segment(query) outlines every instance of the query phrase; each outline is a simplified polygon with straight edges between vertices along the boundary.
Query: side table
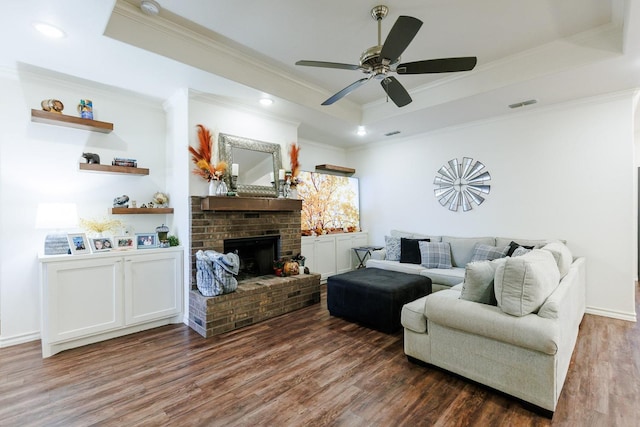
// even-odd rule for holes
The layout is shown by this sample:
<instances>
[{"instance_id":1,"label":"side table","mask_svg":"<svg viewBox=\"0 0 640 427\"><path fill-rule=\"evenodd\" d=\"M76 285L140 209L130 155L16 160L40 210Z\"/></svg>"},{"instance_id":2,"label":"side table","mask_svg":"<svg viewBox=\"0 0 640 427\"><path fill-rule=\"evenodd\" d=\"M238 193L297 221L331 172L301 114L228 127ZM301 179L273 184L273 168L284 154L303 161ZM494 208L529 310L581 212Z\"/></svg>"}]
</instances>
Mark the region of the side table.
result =
<instances>
[{"instance_id":1,"label":"side table","mask_svg":"<svg viewBox=\"0 0 640 427\"><path fill-rule=\"evenodd\" d=\"M377 246L361 246L352 248L355 253L357 258L359 262L357 269L364 268L365 266L364 264L367 258L371 256L371 251L383 249L383 247Z\"/></svg>"}]
</instances>

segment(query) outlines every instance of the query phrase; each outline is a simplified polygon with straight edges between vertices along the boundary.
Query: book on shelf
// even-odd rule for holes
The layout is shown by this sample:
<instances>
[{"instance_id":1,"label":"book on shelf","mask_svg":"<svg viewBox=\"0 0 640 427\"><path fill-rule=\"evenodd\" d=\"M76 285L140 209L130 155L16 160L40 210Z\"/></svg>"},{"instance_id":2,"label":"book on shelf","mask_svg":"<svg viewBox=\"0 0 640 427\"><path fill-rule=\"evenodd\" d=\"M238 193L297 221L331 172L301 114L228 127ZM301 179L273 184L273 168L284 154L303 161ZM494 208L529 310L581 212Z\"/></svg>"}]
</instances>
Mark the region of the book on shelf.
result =
<instances>
[{"instance_id":1,"label":"book on shelf","mask_svg":"<svg viewBox=\"0 0 640 427\"><path fill-rule=\"evenodd\" d=\"M135 159L125 158L115 157L112 162L112 165L117 166L133 167L137 167L137 160Z\"/></svg>"}]
</instances>

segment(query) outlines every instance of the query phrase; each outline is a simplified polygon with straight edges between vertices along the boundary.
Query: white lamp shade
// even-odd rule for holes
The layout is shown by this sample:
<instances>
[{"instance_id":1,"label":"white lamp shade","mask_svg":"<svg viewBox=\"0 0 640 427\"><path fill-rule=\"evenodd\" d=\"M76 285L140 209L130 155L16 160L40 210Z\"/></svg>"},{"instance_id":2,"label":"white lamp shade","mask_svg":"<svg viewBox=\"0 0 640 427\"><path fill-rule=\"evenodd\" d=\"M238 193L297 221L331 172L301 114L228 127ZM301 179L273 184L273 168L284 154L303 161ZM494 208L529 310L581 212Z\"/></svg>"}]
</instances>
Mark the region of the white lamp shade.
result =
<instances>
[{"instance_id":1,"label":"white lamp shade","mask_svg":"<svg viewBox=\"0 0 640 427\"><path fill-rule=\"evenodd\" d=\"M74 203L40 203L37 208L36 221L36 229L52 229L56 230L65 229L70 229L78 227L78 220L77 205Z\"/></svg>"}]
</instances>

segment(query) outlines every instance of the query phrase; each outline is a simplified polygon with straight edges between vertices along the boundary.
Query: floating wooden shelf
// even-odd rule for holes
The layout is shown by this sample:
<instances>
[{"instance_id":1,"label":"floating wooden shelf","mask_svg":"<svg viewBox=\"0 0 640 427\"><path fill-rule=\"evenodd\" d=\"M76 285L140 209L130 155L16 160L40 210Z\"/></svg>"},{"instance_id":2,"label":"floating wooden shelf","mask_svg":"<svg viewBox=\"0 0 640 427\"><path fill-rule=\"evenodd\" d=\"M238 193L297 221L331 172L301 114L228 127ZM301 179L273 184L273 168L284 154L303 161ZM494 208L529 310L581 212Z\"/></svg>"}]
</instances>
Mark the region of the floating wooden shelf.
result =
<instances>
[{"instance_id":1,"label":"floating wooden shelf","mask_svg":"<svg viewBox=\"0 0 640 427\"><path fill-rule=\"evenodd\" d=\"M301 211L302 207L302 200L296 199L274 198L231 197L219 196L210 196L202 198L201 207L202 211Z\"/></svg>"},{"instance_id":2,"label":"floating wooden shelf","mask_svg":"<svg viewBox=\"0 0 640 427\"><path fill-rule=\"evenodd\" d=\"M356 171L355 169L346 167L338 166L327 164L324 164L320 165L316 165L316 170L322 170L326 171L342 173L342 174L351 175L355 173Z\"/></svg>"},{"instance_id":3,"label":"floating wooden shelf","mask_svg":"<svg viewBox=\"0 0 640 427\"><path fill-rule=\"evenodd\" d=\"M113 131L113 124L111 123L88 119L65 115L64 114L33 109L31 111L31 118L32 122L36 122L73 128L98 132L105 133L109 133Z\"/></svg>"},{"instance_id":4,"label":"floating wooden shelf","mask_svg":"<svg viewBox=\"0 0 640 427\"><path fill-rule=\"evenodd\" d=\"M102 173L132 174L133 175L149 175L149 169L143 168L120 166L106 165L100 164L80 163L79 167L81 171L97 172Z\"/></svg>"},{"instance_id":5,"label":"floating wooden shelf","mask_svg":"<svg viewBox=\"0 0 640 427\"><path fill-rule=\"evenodd\" d=\"M174 210L173 208L111 208L111 214L117 215L118 214L173 214Z\"/></svg>"}]
</instances>

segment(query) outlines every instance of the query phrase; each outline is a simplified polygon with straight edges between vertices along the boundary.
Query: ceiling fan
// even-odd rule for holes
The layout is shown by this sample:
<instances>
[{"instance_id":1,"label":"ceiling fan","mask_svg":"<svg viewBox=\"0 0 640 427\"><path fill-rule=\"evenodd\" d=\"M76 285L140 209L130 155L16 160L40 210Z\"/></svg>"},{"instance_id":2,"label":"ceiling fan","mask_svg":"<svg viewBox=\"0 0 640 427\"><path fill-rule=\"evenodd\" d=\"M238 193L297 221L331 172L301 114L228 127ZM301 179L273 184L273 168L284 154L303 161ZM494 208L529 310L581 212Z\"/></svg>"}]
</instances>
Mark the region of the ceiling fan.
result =
<instances>
[{"instance_id":1,"label":"ceiling fan","mask_svg":"<svg viewBox=\"0 0 640 427\"><path fill-rule=\"evenodd\" d=\"M380 5L371 9L371 15L378 24L378 44L365 50L361 55L359 65L330 62L306 60L297 61L295 65L352 70L359 70L368 75L341 90L322 103L322 105L331 105L367 82L373 78L380 80L383 88L387 95L398 107L402 107L412 102L410 95L399 81L394 76L388 75L392 72L399 74L423 74L468 71L473 69L477 62L477 57L463 57L432 59L405 63L400 63L400 56L411 42L423 24L419 19L408 16L399 16L386 38L384 44L381 43L381 22L388 14L388 6Z\"/></svg>"}]
</instances>

